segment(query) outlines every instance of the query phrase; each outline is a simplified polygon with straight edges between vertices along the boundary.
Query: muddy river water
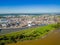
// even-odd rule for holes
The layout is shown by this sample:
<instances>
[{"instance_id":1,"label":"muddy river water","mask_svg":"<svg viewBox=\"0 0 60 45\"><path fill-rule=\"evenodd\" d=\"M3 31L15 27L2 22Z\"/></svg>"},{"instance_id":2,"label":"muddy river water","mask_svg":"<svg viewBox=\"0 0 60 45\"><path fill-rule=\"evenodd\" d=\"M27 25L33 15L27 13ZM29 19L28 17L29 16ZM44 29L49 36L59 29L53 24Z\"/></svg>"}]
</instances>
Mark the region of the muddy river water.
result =
<instances>
[{"instance_id":1,"label":"muddy river water","mask_svg":"<svg viewBox=\"0 0 60 45\"><path fill-rule=\"evenodd\" d=\"M52 32L53 33L48 34L48 36L44 38L36 40L32 40L28 41L19 42L11 44L9 45L60 45L60 30L56 30Z\"/></svg>"}]
</instances>

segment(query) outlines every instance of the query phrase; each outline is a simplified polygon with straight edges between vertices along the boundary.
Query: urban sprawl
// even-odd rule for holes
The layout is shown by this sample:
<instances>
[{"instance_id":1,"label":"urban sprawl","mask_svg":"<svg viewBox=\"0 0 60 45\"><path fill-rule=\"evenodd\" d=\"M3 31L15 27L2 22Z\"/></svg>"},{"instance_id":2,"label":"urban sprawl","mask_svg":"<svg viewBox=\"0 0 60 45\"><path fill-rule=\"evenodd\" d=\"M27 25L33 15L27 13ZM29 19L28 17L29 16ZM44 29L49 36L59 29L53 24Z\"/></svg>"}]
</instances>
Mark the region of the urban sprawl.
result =
<instances>
[{"instance_id":1,"label":"urban sprawl","mask_svg":"<svg viewBox=\"0 0 60 45\"><path fill-rule=\"evenodd\" d=\"M59 15L37 15L39 16L35 15L21 15L19 16L5 16L0 18L0 28L6 29L7 28L18 28L25 27L29 27L37 25L42 25L40 26L51 24L57 23L59 20Z\"/></svg>"}]
</instances>

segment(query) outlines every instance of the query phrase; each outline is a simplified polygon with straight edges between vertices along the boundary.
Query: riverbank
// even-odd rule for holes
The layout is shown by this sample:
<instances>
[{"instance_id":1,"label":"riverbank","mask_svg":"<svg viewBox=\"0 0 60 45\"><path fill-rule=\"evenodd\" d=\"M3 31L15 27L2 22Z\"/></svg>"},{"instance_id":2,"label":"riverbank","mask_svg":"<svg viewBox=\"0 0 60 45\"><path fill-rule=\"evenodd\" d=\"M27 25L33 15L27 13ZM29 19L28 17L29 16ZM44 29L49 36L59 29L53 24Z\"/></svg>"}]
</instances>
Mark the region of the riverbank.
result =
<instances>
[{"instance_id":1,"label":"riverbank","mask_svg":"<svg viewBox=\"0 0 60 45\"><path fill-rule=\"evenodd\" d=\"M47 34L48 34L49 31L55 30L54 24L50 24L52 25L43 26L41 27L31 28L24 30L18 31L20 32L15 32L8 34L7 34L0 36L0 45L4 44L2 45L4 45L8 43L17 43L18 41L31 40L38 39Z\"/></svg>"},{"instance_id":2,"label":"riverbank","mask_svg":"<svg viewBox=\"0 0 60 45\"><path fill-rule=\"evenodd\" d=\"M48 34L47 37L43 38L44 39L32 40L24 41L15 43L9 44L7 45L60 45L60 30L54 30L54 31Z\"/></svg>"}]
</instances>

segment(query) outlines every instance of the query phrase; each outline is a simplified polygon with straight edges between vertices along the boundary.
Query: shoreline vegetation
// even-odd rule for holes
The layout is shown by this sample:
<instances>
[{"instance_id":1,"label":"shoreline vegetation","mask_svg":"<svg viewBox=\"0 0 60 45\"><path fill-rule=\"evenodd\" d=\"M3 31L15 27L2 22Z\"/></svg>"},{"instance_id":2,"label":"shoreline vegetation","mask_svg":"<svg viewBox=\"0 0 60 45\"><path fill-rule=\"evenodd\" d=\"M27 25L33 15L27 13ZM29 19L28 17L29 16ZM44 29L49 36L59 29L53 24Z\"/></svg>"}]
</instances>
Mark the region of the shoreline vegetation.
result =
<instances>
[{"instance_id":1,"label":"shoreline vegetation","mask_svg":"<svg viewBox=\"0 0 60 45\"><path fill-rule=\"evenodd\" d=\"M47 34L51 31L56 30L60 28L60 23L56 23L58 24L50 24L46 26L39 27L26 29L27 30L22 30L18 32L14 32L9 34L1 35L0 38L0 45L5 45L11 43L15 43L19 41L30 40L39 39Z\"/></svg>"}]
</instances>

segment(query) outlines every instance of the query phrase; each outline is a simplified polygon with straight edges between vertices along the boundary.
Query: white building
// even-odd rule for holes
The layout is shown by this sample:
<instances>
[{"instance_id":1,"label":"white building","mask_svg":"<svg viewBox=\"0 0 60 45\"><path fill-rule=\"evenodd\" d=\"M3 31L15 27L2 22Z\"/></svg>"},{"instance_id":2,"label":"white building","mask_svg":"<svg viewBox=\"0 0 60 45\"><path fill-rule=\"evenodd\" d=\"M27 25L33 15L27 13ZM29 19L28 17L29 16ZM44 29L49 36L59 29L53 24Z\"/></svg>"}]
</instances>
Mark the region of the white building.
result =
<instances>
[{"instance_id":1,"label":"white building","mask_svg":"<svg viewBox=\"0 0 60 45\"><path fill-rule=\"evenodd\" d=\"M9 21L5 19L0 19L0 23L7 23Z\"/></svg>"},{"instance_id":2,"label":"white building","mask_svg":"<svg viewBox=\"0 0 60 45\"><path fill-rule=\"evenodd\" d=\"M0 24L3 26L1 27L6 27L8 25L4 24Z\"/></svg>"}]
</instances>

